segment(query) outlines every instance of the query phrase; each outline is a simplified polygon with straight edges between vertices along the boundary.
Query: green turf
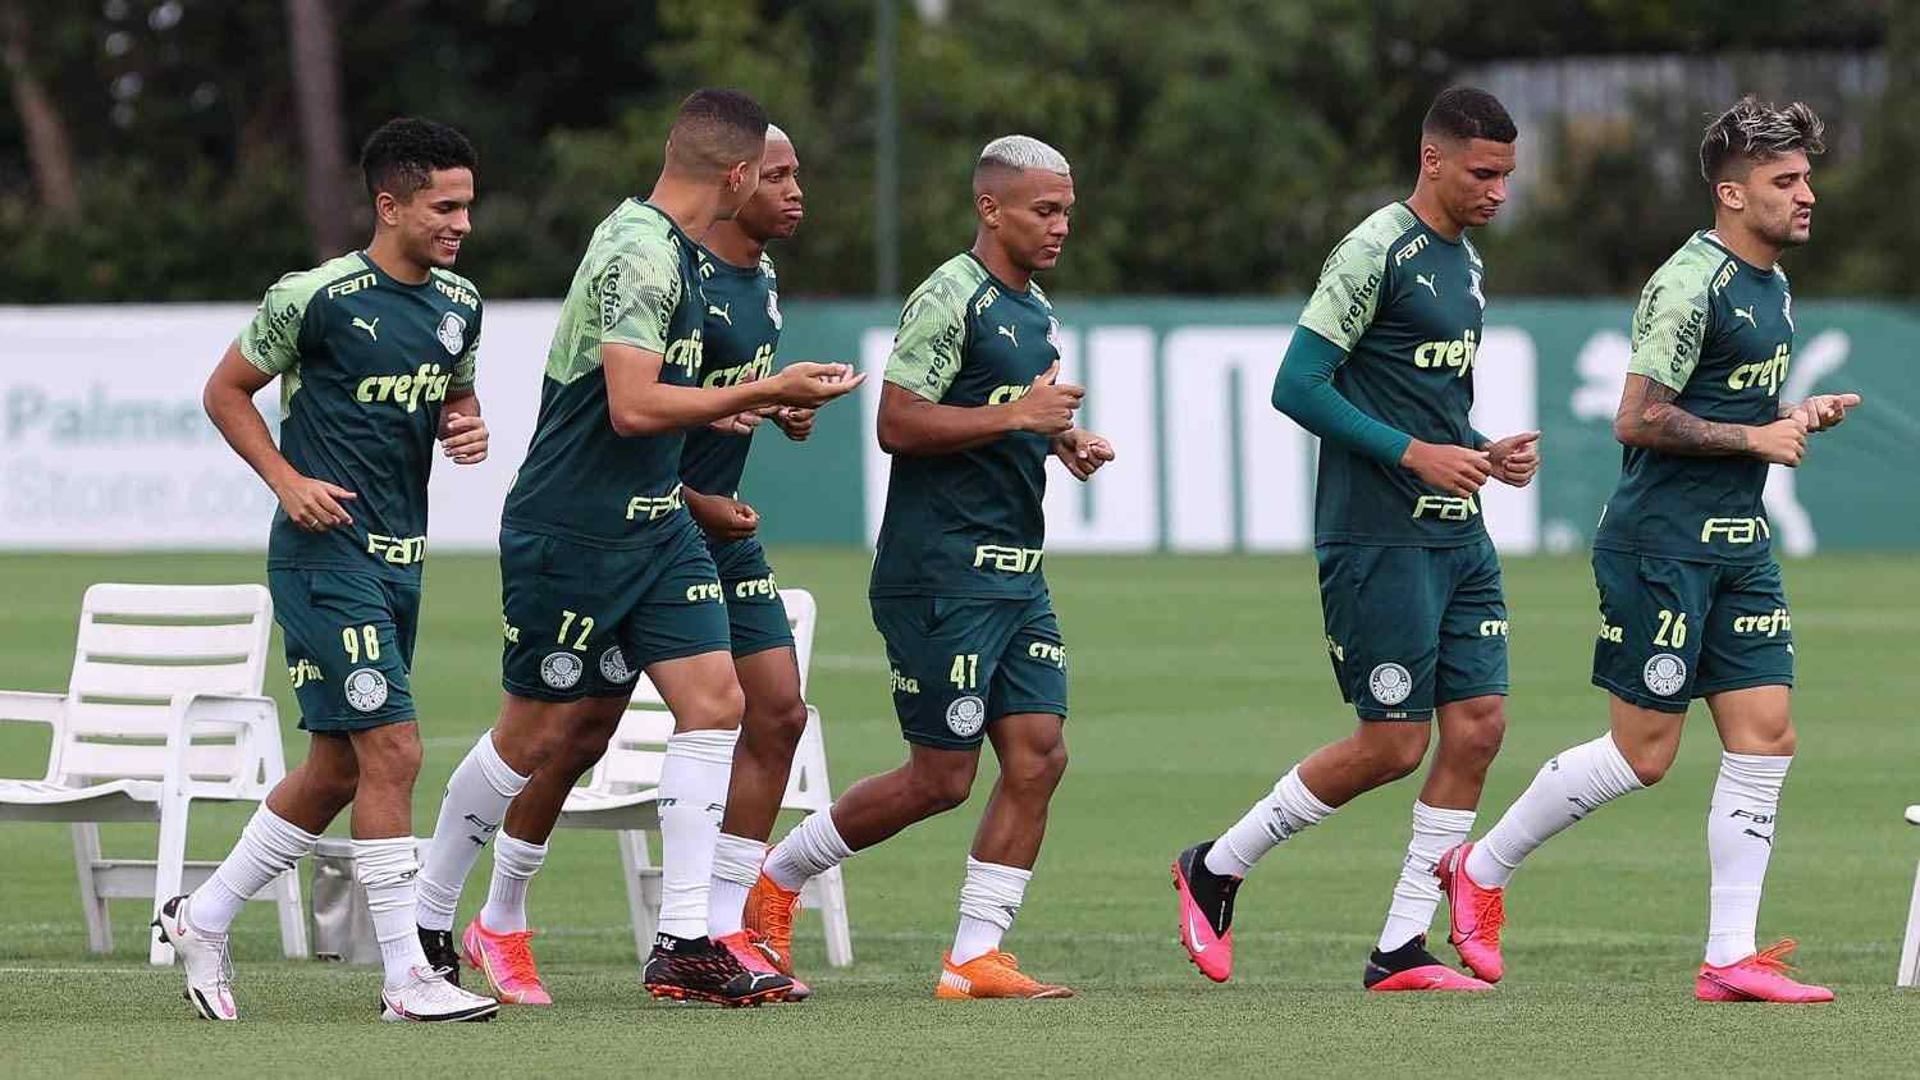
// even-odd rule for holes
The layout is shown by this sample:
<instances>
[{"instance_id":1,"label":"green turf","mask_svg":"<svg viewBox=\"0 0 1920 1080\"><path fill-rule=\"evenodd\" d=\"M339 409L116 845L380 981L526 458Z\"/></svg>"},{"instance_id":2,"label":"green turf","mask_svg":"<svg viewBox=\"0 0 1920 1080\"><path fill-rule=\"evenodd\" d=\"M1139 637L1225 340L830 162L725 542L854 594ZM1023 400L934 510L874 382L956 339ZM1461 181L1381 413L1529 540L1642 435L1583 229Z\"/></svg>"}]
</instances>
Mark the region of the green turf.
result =
<instances>
[{"instance_id":1,"label":"green turf","mask_svg":"<svg viewBox=\"0 0 1920 1080\"><path fill-rule=\"evenodd\" d=\"M246 1024L223 1029L191 1021L174 973L144 969L141 904L116 904L120 951L106 959L88 955L62 826L0 826L0 1075L382 1075L417 1063L477 1075L687 1074L738 1055L741 1069L809 1075L1202 1072L1337 1074L1605 1075L1753 1071L1847 1076L1913 1074L1917 1000L1890 988L1919 834L1898 820L1914 796L1911 703L1920 693L1911 644L1920 566L1911 558L1831 557L1788 565L1801 672L1802 751L1789 784L1761 933L1799 936L1805 970L1839 989L1837 1004L1804 1009L1696 1005L1689 994L1706 912L1702 814L1717 758L1711 725L1697 714L1677 766L1662 787L1607 809L1533 858L1510 897L1509 977L1497 994L1471 1000L1364 996L1356 984L1402 853L1413 781L1365 797L1264 863L1241 897L1235 983L1207 985L1178 950L1166 865L1176 849L1220 830L1296 758L1349 726L1327 673L1309 562L1300 558L1049 559L1074 673L1073 763L1054 807L1049 841L1010 945L1034 972L1073 983L1082 996L1061 1003L945 1005L928 1000L978 804L921 826L848 865L857 964L844 972L825 970L817 923L803 919L798 959L819 993L812 1003L741 1014L653 1005L640 993L611 835L562 833L531 897L555 1010L512 1010L494 1025L400 1031L374 1022L372 970L280 961L270 908L250 909L234 931ZM1589 574L1579 559L1509 562L1514 682L1510 735L1489 783L1488 808L1504 807L1548 754L1600 731L1605 700L1585 682L1596 617ZM429 748L415 823L427 831L443 780L497 705L498 593L491 559L434 558L414 682ZM865 617L860 553L776 551L782 583L813 588L823 609L812 683L839 786L901 759L878 642ZM225 556L112 557L0 557L0 686L54 690L64 685L79 597L87 582L259 580L257 559ZM0 724L0 773L37 775L46 745L35 727ZM195 857L217 857L237 833L242 813L213 811L191 839ZM109 829L110 850L133 856L151 830ZM466 908L484 892L484 859ZM286 709L285 679L268 679Z\"/></svg>"}]
</instances>

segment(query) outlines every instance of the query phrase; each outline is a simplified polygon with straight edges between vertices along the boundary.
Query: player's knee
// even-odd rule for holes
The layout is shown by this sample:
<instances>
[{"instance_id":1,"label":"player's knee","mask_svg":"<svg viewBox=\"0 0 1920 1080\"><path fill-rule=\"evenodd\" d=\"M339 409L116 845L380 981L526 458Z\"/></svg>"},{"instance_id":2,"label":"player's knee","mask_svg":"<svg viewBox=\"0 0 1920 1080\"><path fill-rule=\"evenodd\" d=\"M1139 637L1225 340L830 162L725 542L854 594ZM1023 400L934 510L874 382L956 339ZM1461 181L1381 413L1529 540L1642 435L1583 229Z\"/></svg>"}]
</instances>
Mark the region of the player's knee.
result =
<instances>
[{"instance_id":1,"label":"player's knee","mask_svg":"<svg viewBox=\"0 0 1920 1080\"><path fill-rule=\"evenodd\" d=\"M420 771L423 755L421 744L417 737L405 737L397 735L356 745L358 781L355 787L403 788L410 791Z\"/></svg>"},{"instance_id":2,"label":"player's knee","mask_svg":"<svg viewBox=\"0 0 1920 1080\"><path fill-rule=\"evenodd\" d=\"M1641 784L1645 787L1650 787L1660 782L1666 775L1677 755L1677 743L1650 742L1637 745L1620 747L1620 751Z\"/></svg>"},{"instance_id":3,"label":"player's knee","mask_svg":"<svg viewBox=\"0 0 1920 1080\"><path fill-rule=\"evenodd\" d=\"M743 738L750 740L756 746L791 757L805 729L807 720L807 707L797 696L785 702L751 708L744 722Z\"/></svg>"},{"instance_id":4,"label":"player's knee","mask_svg":"<svg viewBox=\"0 0 1920 1080\"><path fill-rule=\"evenodd\" d=\"M1389 783L1405 777L1418 770L1426 755L1430 733L1425 725L1398 725L1406 729L1392 737L1370 740L1366 748L1366 763L1376 784Z\"/></svg>"},{"instance_id":5,"label":"player's knee","mask_svg":"<svg viewBox=\"0 0 1920 1080\"><path fill-rule=\"evenodd\" d=\"M1002 781L1008 786L1019 790L1050 793L1057 787L1067 768L1068 756L1064 740L1058 740L1048 747L1024 754L1014 760L1002 762Z\"/></svg>"},{"instance_id":6,"label":"player's knee","mask_svg":"<svg viewBox=\"0 0 1920 1080\"><path fill-rule=\"evenodd\" d=\"M937 768L916 768L914 789L920 800L919 809L925 817L942 813L962 806L970 796L975 775L975 768L954 766Z\"/></svg>"},{"instance_id":7,"label":"player's knee","mask_svg":"<svg viewBox=\"0 0 1920 1080\"><path fill-rule=\"evenodd\" d=\"M1484 767L1492 762L1497 755L1503 742L1506 724L1504 710L1498 701L1474 706L1448 734L1447 740L1451 745L1449 750L1461 758Z\"/></svg>"},{"instance_id":8,"label":"player's knee","mask_svg":"<svg viewBox=\"0 0 1920 1080\"><path fill-rule=\"evenodd\" d=\"M679 703L675 713L677 730L735 730L740 727L745 710L745 696L738 682L730 681L707 687L690 701Z\"/></svg>"}]
</instances>

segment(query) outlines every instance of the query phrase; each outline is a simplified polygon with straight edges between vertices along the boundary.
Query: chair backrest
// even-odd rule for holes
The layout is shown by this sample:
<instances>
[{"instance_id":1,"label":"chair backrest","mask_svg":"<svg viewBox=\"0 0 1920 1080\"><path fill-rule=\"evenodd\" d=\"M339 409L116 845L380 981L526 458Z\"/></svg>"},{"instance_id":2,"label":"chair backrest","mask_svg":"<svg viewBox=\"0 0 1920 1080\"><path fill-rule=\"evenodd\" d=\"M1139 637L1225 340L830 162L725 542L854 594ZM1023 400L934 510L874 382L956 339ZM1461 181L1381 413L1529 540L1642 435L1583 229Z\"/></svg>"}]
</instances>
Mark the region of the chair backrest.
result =
<instances>
[{"instance_id":1,"label":"chair backrest","mask_svg":"<svg viewBox=\"0 0 1920 1080\"><path fill-rule=\"evenodd\" d=\"M259 584L197 586L98 584L89 587L83 601L63 727L55 747L54 774L68 782L104 779L159 779L165 773L171 697L180 691L256 695L262 692L273 617L269 592ZM214 737L196 741L188 755L188 777L211 782L240 780L258 756L245 753L242 739Z\"/></svg>"},{"instance_id":2,"label":"chair backrest","mask_svg":"<svg viewBox=\"0 0 1920 1080\"><path fill-rule=\"evenodd\" d=\"M666 741L674 729L673 717L654 686L644 673L638 677L632 697L607 750L589 777L588 790L625 793L657 786L664 762ZM780 593L795 640L795 650L803 701L806 693L818 609L810 593L799 589L782 589ZM807 735L802 736L802 754L797 754L794 774L789 783L789 796L799 789L811 793L811 787L801 779L799 765L810 740L819 741L817 716L810 715ZM811 802L795 804L802 808L814 808Z\"/></svg>"}]
</instances>

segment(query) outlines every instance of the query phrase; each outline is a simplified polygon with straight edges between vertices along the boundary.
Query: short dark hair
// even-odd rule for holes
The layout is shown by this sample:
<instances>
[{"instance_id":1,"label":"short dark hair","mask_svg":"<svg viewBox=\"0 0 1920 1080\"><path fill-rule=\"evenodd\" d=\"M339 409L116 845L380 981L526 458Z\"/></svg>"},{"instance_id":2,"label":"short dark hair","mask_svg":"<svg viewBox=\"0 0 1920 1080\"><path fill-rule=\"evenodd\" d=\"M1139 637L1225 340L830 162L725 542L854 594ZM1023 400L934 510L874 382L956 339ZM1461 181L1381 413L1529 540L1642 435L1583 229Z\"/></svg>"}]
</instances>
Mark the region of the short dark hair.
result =
<instances>
[{"instance_id":1,"label":"short dark hair","mask_svg":"<svg viewBox=\"0 0 1920 1080\"><path fill-rule=\"evenodd\" d=\"M1517 128L1504 106L1491 94L1478 88L1458 86L1445 89L1437 96L1425 115L1422 125L1423 134L1462 140L1482 139L1500 143L1513 143L1517 137Z\"/></svg>"},{"instance_id":2,"label":"short dark hair","mask_svg":"<svg viewBox=\"0 0 1920 1080\"><path fill-rule=\"evenodd\" d=\"M1732 168L1736 163L1752 166L1797 150L1813 156L1824 152L1824 123L1806 103L1796 101L1782 108L1758 101L1750 93L1712 120L1706 128L1700 148L1701 174L1710 185L1731 178Z\"/></svg>"},{"instance_id":3,"label":"short dark hair","mask_svg":"<svg viewBox=\"0 0 1920 1080\"><path fill-rule=\"evenodd\" d=\"M766 109L746 92L724 88L703 88L689 95L680 105L670 131L670 164L680 168L703 172L727 169L740 161L752 159L755 147L764 145L769 119Z\"/></svg>"},{"instance_id":4,"label":"short dark hair","mask_svg":"<svg viewBox=\"0 0 1920 1080\"><path fill-rule=\"evenodd\" d=\"M369 136L362 149L361 166L369 196L375 198L382 190L404 201L430 183L432 171L456 168L475 169L477 162L475 149L467 138L454 128L429 120L401 116L384 123Z\"/></svg>"}]
</instances>

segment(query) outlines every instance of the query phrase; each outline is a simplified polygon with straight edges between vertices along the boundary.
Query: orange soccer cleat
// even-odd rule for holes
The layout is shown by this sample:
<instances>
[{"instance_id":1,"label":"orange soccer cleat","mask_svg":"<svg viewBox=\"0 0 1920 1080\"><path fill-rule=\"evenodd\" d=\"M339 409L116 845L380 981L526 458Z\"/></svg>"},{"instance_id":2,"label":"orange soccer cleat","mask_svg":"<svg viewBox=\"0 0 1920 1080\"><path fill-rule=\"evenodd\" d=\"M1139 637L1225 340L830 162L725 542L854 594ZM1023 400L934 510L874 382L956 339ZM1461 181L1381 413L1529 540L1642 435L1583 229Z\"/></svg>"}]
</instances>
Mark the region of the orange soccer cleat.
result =
<instances>
[{"instance_id":1,"label":"orange soccer cleat","mask_svg":"<svg viewBox=\"0 0 1920 1080\"><path fill-rule=\"evenodd\" d=\"M1017 960L1012 954L996 949L959 965L953 964L950 953L942 956L942 971L935 989L935 999L950 1000L1005 998L1018 999L1059 999L1073 996L1073 991L1065 986L1046 984L1036 981L1019 970Z\"/></svg>"},{"instance_id":2,"label":"orange soccer cleat","mask_svg":"<svg viewBox=\"0 0 1920 1080\"><path fill-rule=\"evenodd\" d=\"M800 907L800 893L782 888L762 873L749 893L743 911L743 928L757 934L769 951L772 964L778 973L791 977L793 972L791 949L793 920Z\"/></svg>"}]
</instances>

